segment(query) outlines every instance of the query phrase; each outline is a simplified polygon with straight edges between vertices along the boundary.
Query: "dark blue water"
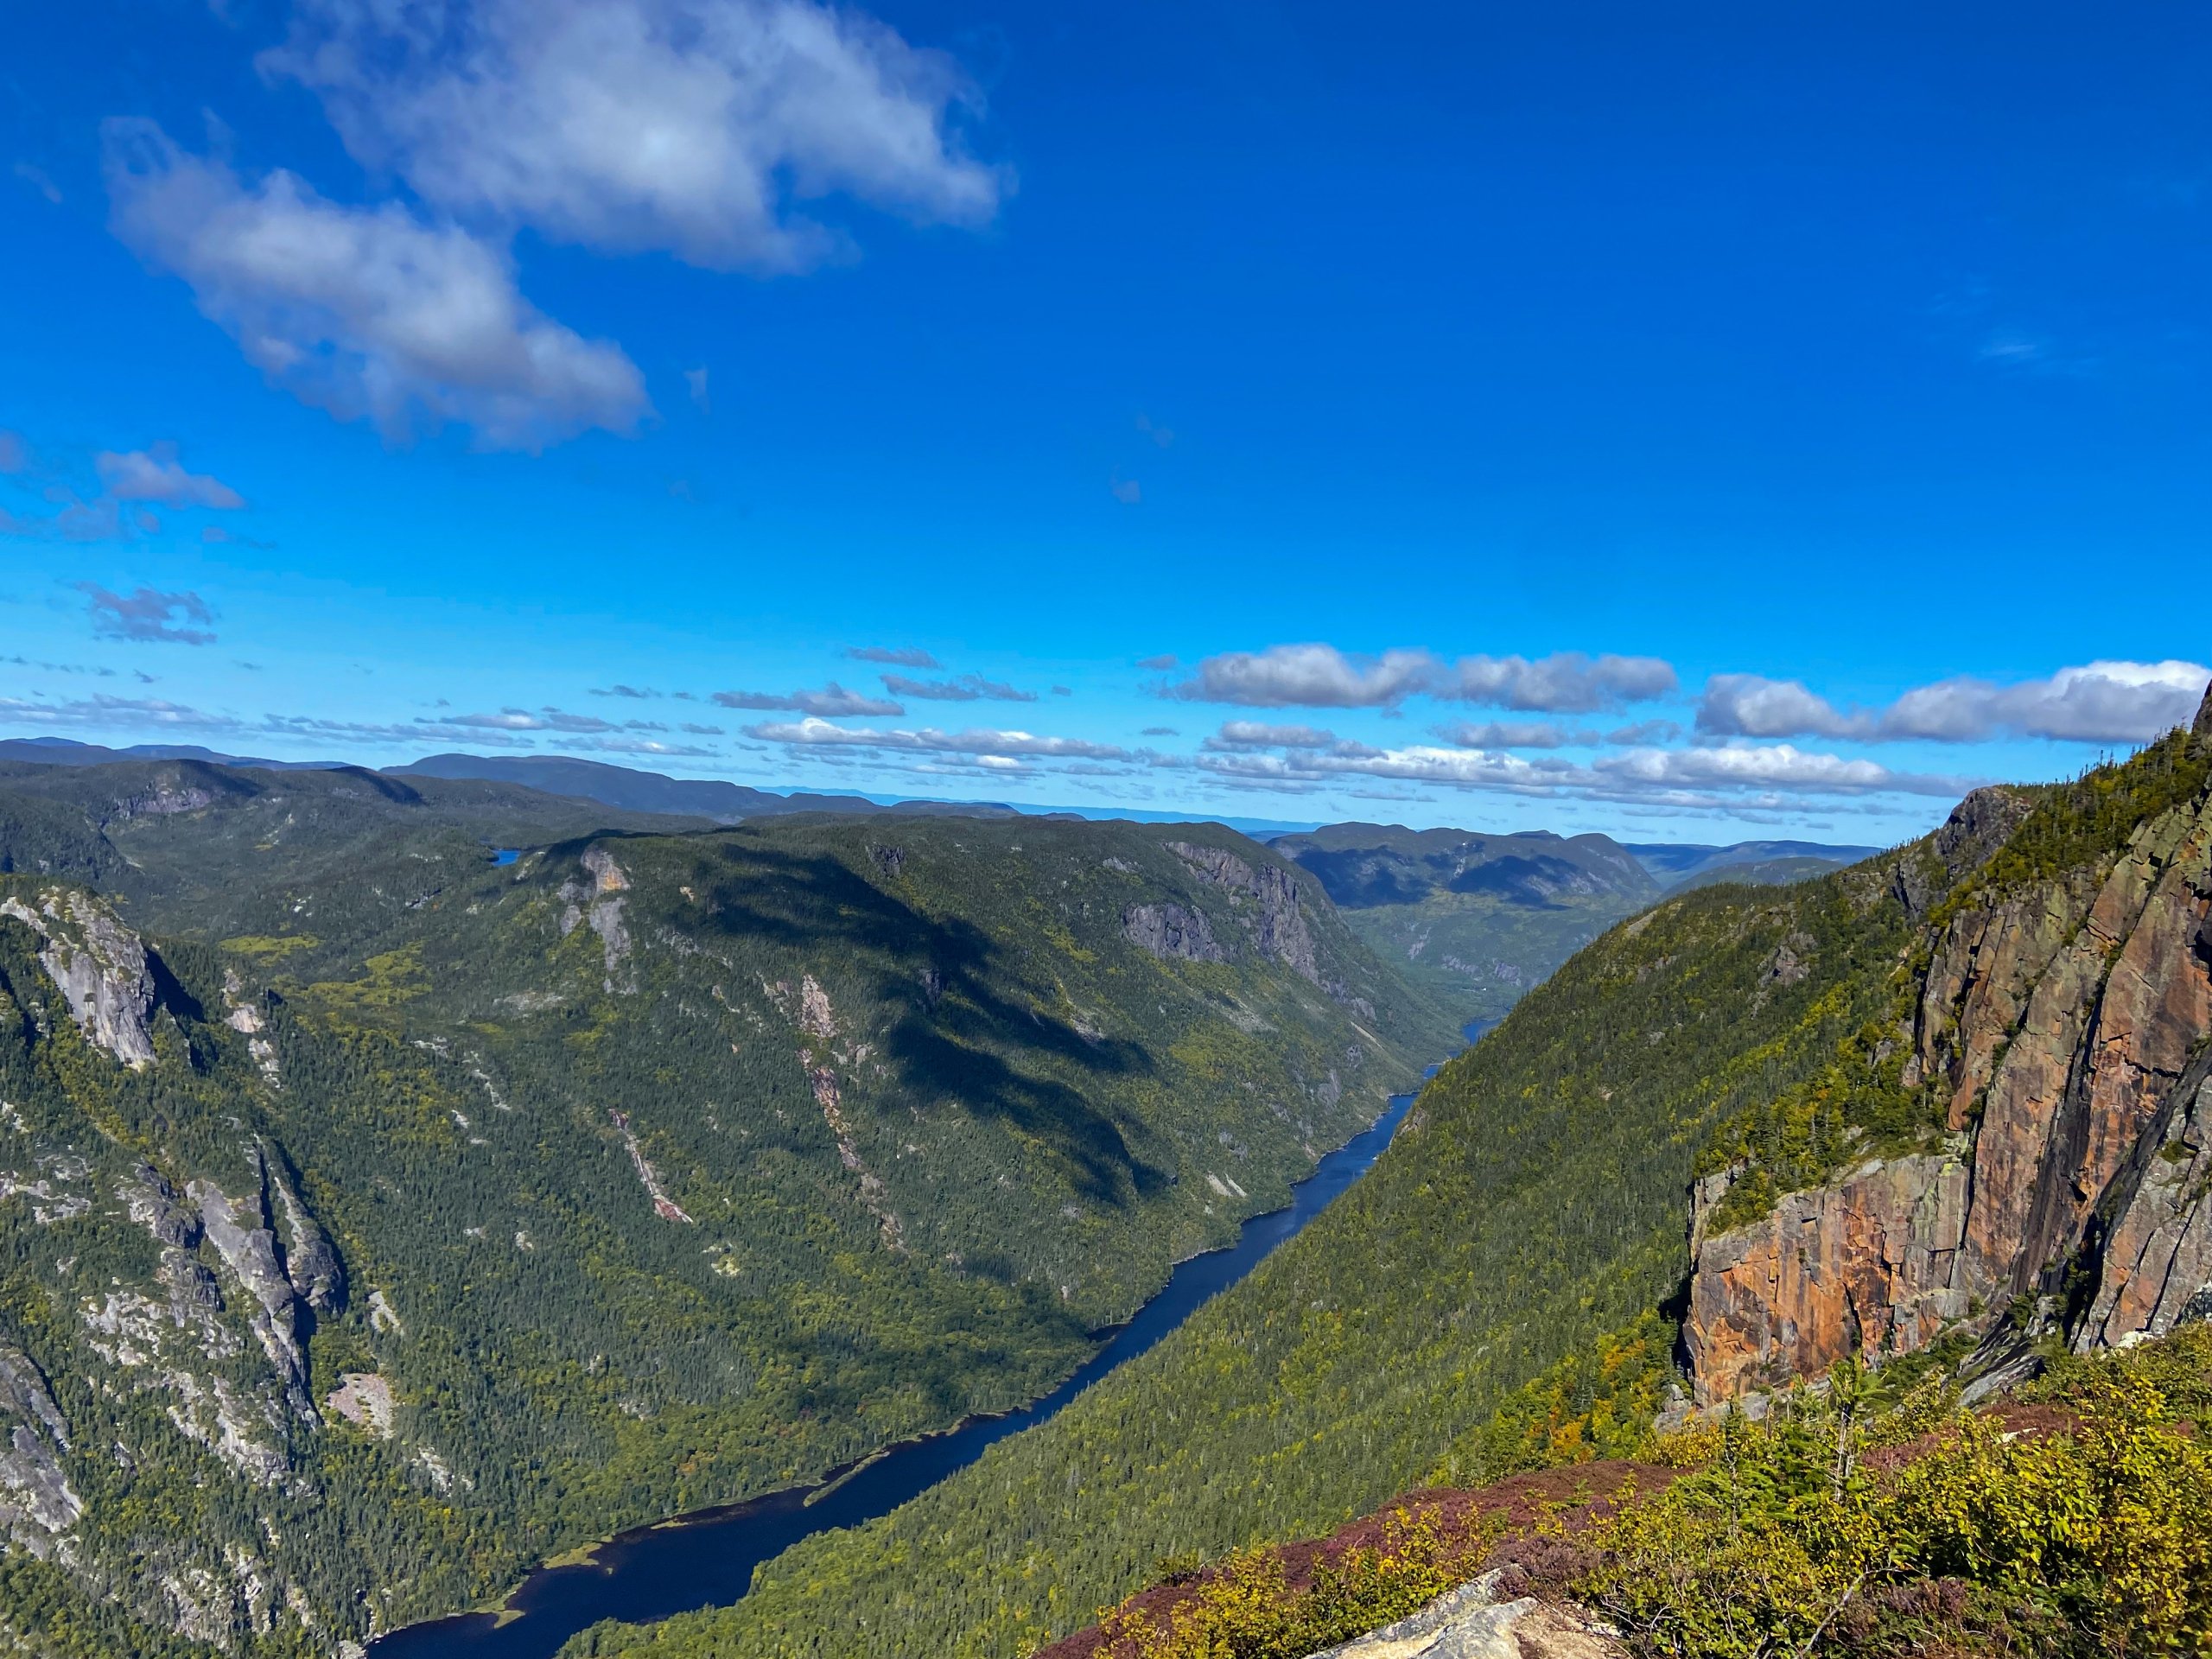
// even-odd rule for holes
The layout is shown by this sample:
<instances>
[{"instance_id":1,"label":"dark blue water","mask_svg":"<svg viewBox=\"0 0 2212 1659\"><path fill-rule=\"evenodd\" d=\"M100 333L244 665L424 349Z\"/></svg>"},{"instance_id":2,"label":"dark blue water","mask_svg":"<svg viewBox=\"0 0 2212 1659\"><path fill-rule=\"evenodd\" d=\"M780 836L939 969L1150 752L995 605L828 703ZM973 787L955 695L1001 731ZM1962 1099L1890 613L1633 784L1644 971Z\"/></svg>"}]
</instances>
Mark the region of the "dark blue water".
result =
<instances>
[{"instance_id":1,"label":"dark blue water","mask_svg":"<svg viewBox=\"0 0 2212 1659\"><path fill-rule=\"evenodd\" d=\"M1414 1097L1396 1096L1377 1123L1320 1161L1313 1174L1294 1186L1290 1207L1245 1221L1236 1245L1192 1258L1175 1267L1167 1286L1108 1338L1097 1353L1050 1395L1007 1415L969 1421L944 1433L899 1444L839 1478L622 1534L597 1551L594 1564L541 1569L511 1597L504 1626L491 1614L465 1615L407 1627L372 1643L372 1659L549 1659L569 1637L606 1618L645 1623L697 1608L733 1604L747 1593L754 1567L816 1532L855 1526L881 1516L973 1462L993 1443L1048 1420L1097 1379L1155 1345L1213 1296L1238 1281L1341 1195L1384 1151Z\"/></svg>"}]
</instances>

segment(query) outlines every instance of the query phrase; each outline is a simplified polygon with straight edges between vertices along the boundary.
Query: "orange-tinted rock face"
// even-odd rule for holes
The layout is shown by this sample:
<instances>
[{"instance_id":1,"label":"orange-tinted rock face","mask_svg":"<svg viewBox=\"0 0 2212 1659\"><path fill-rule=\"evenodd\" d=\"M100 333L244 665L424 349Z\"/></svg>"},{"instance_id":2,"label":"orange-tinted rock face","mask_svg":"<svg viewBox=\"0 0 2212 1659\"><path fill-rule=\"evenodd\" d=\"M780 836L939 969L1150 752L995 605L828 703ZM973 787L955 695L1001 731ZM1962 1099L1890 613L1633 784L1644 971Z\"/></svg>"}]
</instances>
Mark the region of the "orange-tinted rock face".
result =
<instances>
[{"instance_id":1,"label":"orange-tinted rock face","mask_svg":"<svg viewBox=\"0 0 2212 1659\"><path fill-rule=\"evenodd\" d=\"M1703 1236L1702 1216L1719 1193L1700 1189L1687 1340L1702 1403L1818 1374L1853 1350L1869 1357L1923 1346L1946 1324L2041 1286L2085 1242L2102 1238L2101 1287L2076 1340L2102 1346L2165 1328L2188 1307L2212 1307L2212 1094L2198 1088L2212 1017L2212 810L2203 800L2146 824L2103 880L2072 879L1967 907L1936 938L1920 1000L1912 1070L1946 1090L1959 1160L1930 1154L1865 1166L1824 1187L1789 1196L1763 1221L1717 1238Z\"/></svg>"},{"instance_id":2,"label":"orange-tinted rock face","mask_svg":"<svg viewBox=\"0 0 2212 1659\"><path fill-rule=\"evenodd\" d=\"M1702 1243L1687 1329L1698 1403L1704 1405L1823 1371L1853 1352L1869 1357L1922 1346L1970 1306L1959 1256L1968 1199L1967 1168L1955 1158L1929 1155L1868 1164L1834 1185L1789 1196L1763 1221Z\"/></svg>"}]
</instances>

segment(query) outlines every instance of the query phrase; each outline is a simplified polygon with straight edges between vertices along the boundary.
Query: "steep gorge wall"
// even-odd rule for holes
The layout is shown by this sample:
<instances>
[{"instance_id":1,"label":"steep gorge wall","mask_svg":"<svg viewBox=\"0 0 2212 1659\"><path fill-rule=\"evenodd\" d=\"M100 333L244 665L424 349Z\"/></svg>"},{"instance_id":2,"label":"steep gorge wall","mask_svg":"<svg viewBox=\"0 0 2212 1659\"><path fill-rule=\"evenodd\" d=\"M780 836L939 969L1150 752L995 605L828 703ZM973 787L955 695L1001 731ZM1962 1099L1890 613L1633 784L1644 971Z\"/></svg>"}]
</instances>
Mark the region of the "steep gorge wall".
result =
<instances>
[{"instance_id":1,"label":"steep gorge wall","mask_svg":"<svg viewBox=\"0 0 2212 1659\"><path fill-rule=\"evenodd\" d=\"M1826 1185L1790 1194L1759 1221L1716 1235L1708 1225L1728 1178L1701 1181L1693 1198L1693 1272L1685 1332L1699 1403L1710 1404L1820 1374L1853 1351L1869 1359L1920 1348L1957 1323L1984 1330L2020 1298L2032 1299L2031 1328L2060 1325L2081 1348L2120 1345L2212 1312L2212 1095L2206 1047L2212 1038L2212 795L2203 792L2140 825L2111 867L1975 896L1936 928L1910 1033L1906 1084L1935 1088L1946 1105L1948 1135L1938 1150L1860 1163ZM1988 791L1963 805L1944 833L1953 843L2002 842L1986 830L1993 808ZM2196 732L2212 740L2212 693Z\"/></svg>"}]
</instances>

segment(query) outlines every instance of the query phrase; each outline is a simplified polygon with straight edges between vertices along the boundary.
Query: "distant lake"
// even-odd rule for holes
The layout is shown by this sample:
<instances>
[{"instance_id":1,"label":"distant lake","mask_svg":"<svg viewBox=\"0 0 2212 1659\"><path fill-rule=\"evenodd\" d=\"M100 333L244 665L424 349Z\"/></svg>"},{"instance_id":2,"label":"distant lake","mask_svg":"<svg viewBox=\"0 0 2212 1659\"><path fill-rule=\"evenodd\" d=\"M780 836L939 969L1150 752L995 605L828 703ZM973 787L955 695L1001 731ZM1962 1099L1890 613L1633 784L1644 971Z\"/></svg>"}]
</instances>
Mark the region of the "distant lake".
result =
<instances>
[{"instance_id":1,"label":"distant lake","mask_svg":"<svg viewBox=\"0 0 2212 1659\"><path fill-rule=\"evenodd\" d=\"M1244 1221L1236 1244L1180 1262L1166 1287L1125 1325L1115 1329L1098 1352L1050 1395L1003 1416L970 1420L941 1434L898 1444L841 1477L624 1533L597 1550L594 1564L542 1569L525 1580L506 1604L509 1622L501 1626L493 1614L461 1615L406 1627L373 1643L371 1659L549 1659L569 1637L604 1618L647 1623L687 1611L734 1603L747 1593L753 1569L808 1535L873 1521L976 1461L989 1445L1047 1421L1090 1385L1159 1343L1205 1302L1237 1281L1322 1211L1370 1167L1388 1145L1414 1097L1396 1096L1375 1125L1323 1159L1313 1174L1294 1185L1289 1207ZM1466 1029L1471 1041L1480 1035L1477 1022Z\"/></svg>"},{"instance_id":2,"label":"distant lake","mask_svg":"<svg viewBox=\"0 0 2212 1659\"><path fill-rule=\"evenodd\" d=\"M496 866L503 867L513 864L518 861L520 855L520 849L493 849L493 861Z\"/></svg>"}]
</instances>

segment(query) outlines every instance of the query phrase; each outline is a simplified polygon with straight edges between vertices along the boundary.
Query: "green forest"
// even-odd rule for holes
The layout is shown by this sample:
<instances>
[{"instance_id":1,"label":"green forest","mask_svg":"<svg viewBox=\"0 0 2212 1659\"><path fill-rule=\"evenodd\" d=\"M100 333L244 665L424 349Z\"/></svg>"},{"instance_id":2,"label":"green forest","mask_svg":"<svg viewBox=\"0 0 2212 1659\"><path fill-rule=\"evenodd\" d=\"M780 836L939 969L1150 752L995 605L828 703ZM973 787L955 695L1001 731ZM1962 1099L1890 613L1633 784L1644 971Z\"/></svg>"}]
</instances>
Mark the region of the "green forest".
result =
<instances>
[{"instance_id":1,"label":"green forest","mask_svg":"<svg viewBox=\"0 0 2212 1659\"><path fill-rule=\"evenodd\" d=\"M1658 1399L1688 1262L1688 1186L1700 1171L1734 1163L1739 1192L1770 1195L1820 1178L1849 1154L1926 1145L1942 1129L1934 1098L1897 1070L1931 926L1974 893L2107 865L2141 823L2202 797L2212 742L2178 735L2066 785L2010 791L2025 816L1986 865L1948 865L1936 837L1796 887L1703 887L1663 901L1579 953L1427 1087L1393 1146L1361 1184L1249 1278L1042 1428L995 1446L976 1465L875 1524L805 1541L759 1572L753 1593L736 1606L640 1629L605 1626L574 1643L574 1655L784 1659L868 1651L1014 1657L1078 1627L1156 1576L1156 1566L1325 1534L1428 1479L1484 1480L1546 1452L1567 1422L1569 1441L1617 1452L1642 1436Z\"/></svg>"},{"instance_id":2,"label":"green forest","mask_svg":"<svg viewBox=\"0 0 2212 1659\"><path fill-rule=\"evenodd\" d=\"M165 1655L201 1643L286 1655L496 1598L537 1561L625 1526L807 1478L886 1443L1046 1391L1192 1252L1225 1242L1453 1045L1450 1020L1374 962L1306 878L1222 829L937 817L800 818L712 831L499 785L155 764L16 770L0 790L10 874L0 880L0 1371L24 1380L0 1399L81 1510L67 1554L19 1514L8 1618L44 1651ZM57 967L93 954L102 916L145 947L142 1000L151 1061L125 1065L68 1003ZM1155 948L1164 911L1206 918L1208 949L1183 957Z\"/></svg>"}]
</instances>

